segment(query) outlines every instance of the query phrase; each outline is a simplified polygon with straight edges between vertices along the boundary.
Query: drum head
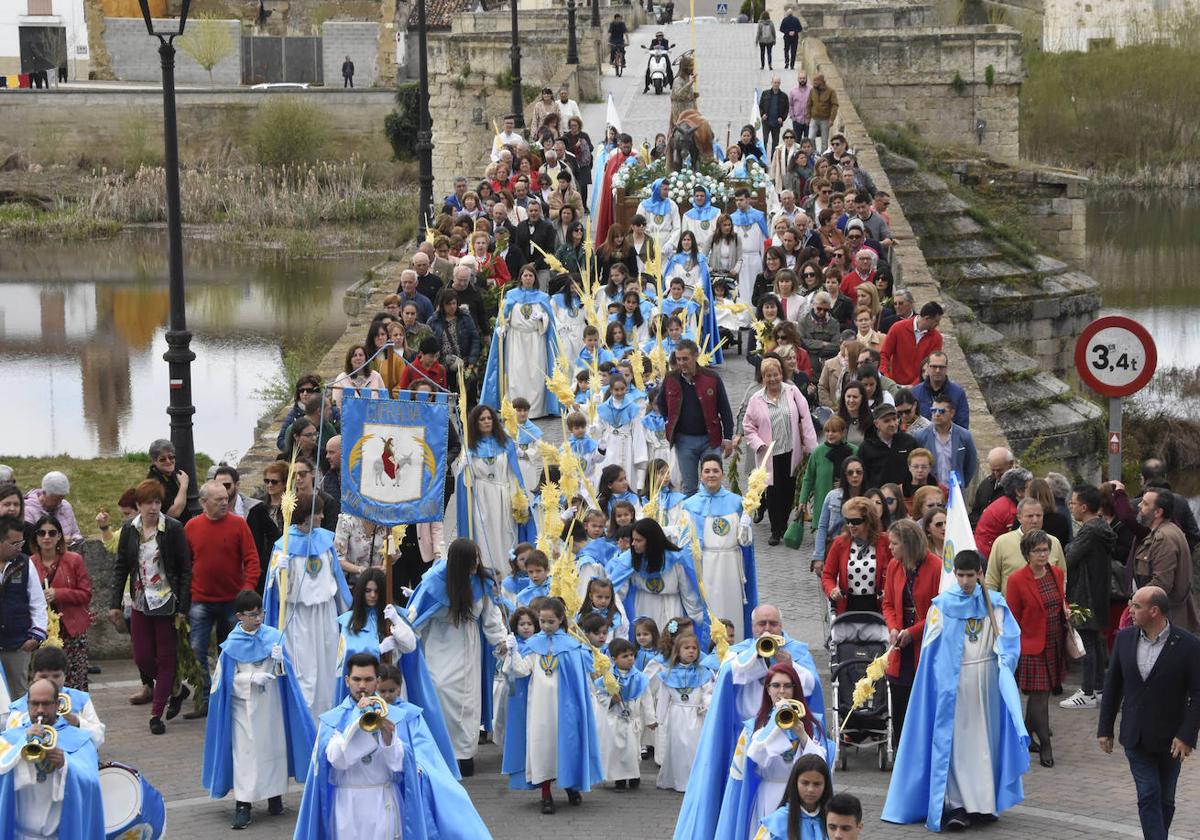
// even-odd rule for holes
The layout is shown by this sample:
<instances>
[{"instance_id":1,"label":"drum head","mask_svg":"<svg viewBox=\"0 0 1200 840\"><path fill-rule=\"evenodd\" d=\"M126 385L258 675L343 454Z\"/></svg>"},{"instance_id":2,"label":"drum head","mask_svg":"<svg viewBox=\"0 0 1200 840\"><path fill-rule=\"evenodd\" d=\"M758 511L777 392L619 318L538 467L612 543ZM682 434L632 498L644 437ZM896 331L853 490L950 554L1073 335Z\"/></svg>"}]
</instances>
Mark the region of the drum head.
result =
<instances>
[{"instance_id":1,"label":"drum head","mask_svg":"<svg viewBox=\"0 0 1200 840\"><path fill-rule=\"evenodd\" d=\"M141 780L135 771L118 765L108 765L99 769L99 776L105 819L106 831L110 832L127 826L140 815L143 804L143 793Z\"/></svg>"}]
</instances>

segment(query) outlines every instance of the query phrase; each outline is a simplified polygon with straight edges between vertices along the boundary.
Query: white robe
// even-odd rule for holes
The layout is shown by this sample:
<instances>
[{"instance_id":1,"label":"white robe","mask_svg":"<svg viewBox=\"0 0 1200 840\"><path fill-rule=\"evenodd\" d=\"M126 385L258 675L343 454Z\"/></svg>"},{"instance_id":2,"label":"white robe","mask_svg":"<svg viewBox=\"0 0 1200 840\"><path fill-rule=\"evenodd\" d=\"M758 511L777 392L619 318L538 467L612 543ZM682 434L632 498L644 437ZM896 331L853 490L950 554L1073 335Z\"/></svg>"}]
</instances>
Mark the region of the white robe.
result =
<instances>
[{"instance_id":1,"label":"white robe","mask_svg":"<svg viewBox=\"0 0 1200 840\"><path fill-rule=\"evenodd\" d=\"M643 733L656 723L654 704L654 687L649 684L640 696L628 703L603 692L596 696L600 712L597 721L601 743L601 760L605 779L612 781L620 780L641 779L640 756Z\"/></svg>"},{"instance_id":2,"label":"white robe","mask_svg":"<svg viewBox=\"0 0 1200 840\"><path fill-rule=\"evenodd\" d=\"M694 296L694 289L698 286L703 287L703 278L699 262L689 268L684 265L684 260L674 262L664 278L664 287L668 284L670 279L677 277L681 278L685 286L684 295L690 301Z\"/></svg>"},{"instance_id":3,"label":"white robe","mask_svg":"<svg viewBox=\"0 0 1200 840\"><path fill-rule=\"evenodd\" d=\"M330 765L330 780L335 786L332 821L335 829L332 836L357 840L399 840L403 837L402 812L403 805L393 782L393 773L402 771L404 763L404 746L397 733L393 733L391 745L384 745L381 734L362 732L356 719L344 733L335 733L328 742L325 753Z\"/></svg>"},{"instance_id":4,"label":"white robe","mask_svg":"<svg viewBox=\"0 0 1200 840\"><path fill-rule=\"evenodd\" d=\"M298 685L315 719L333 706L333 689L337 675L337 655L340 639L338 587L330 564L339 562L335 554L330 550L320 555L320 567L315 576L307 572L308 558L293 556L289 558L289 582L284 633L286 647L291 655Z\"/></svg>"},{"instance_id":5,"label":"white robe","mask_svg":"<svg viewBox=\"0 0 1200 840\"><path fill-rule=\"evenodd\" d=\"M759 781L751 818L747 827L747 840L752 840L756 837L761 819L772 813L778 808L786 789L786 784L796 758L802 755L816 754L826 759L826 751L823 745L808 737L801 727L797 727L798 738L794 741L782 730L769 721L765 726L754 732L745 748L745 756L755 763Z\"/></svg>"},{"instance_id":6,"label":"white robe","mask_svg":"<svg viewBox=\"0 0 1200 840\"><path fill-rule=\"evenodd\" d=\"M556 667L549 675L539 664L539 655L535 653L519 655L514 651L505 667L518 677L530 676L527 698L526 753L526 781L535 785L557 778L559 672Z\"/></svg>"},{"instance_id":7,"label":"white robe","mask_svg":"<svg viewBox=\"0 0 1200 840\"><path fill-rule=\"evenodd\" d=\"M573 311L561 303L561 297L556 295L552 298L551 309L554 317L559 353L573 364L583 347L583 332L587 324L587 317L581 302Z\"/></svg>"},{"instance_id":8,"label":"white robe","mask_svg":"<svg viewBox=\"0 0 1200 840\"><path fill-rule=\"evenodd\" d=\"M528 400L530 404L529 418L536 419L547 415L545 379L550 368L546 345L545 334L549 326L550 316L544 308L535 304L516 304L510 309L507 321L507 329L502 341L505 365L504 370L507 383L507 394L510 400L520 396Z\"/></svg>"},{"instance_id":9,"label":"white robe","mask_svg":"<svg viewBox=\"0 0 1200 840\"><path fill-rule=\"evenodd\" d=\"M744 618L745 594L745 573L741 546L752 545L753 535L750 527L741 525L742 514L736 513L731 515L706 517L700 537L702 548L699 575L704 584L709 609L719 618L731 620L734 625L733 642L745 638L746 630Z\"/></svg>"},{"instance_id":10,"label":"white robe","mask_svg":"<svg viewBox=\"0 0 1200 840\"><path fill-rule=\"evenodd\" d=\"M592 430L592 436L604 452L599 464L600 471L610 465L617 465L623 468L631 487L641 486L644 471L648 460L645 431L642 421L642 411L631 414L631 419L622 426L611 426L599 414Z\"/></svg>"},{"instance_id":11,"label":"white robe","mask_svg":"<svg viewBox=\"0 0 1200 840\"><path fill-rule=\"evenodd\" d=\"M703 607L697 593L693 590L683 567L676 564L661 574L663 588L658 592L651 592L646 585L646 578L636 569L617 594L623 599L629 591L629 587L637 587L636 606L637 617L648 617L654 620L656 626L662 628L674 617L685 615L697 622L702 622L704 618Z\"/></svg>"},{"instance_id":12,"label":"white robe","mask_svg":"<svg viewBox=\"0 0 1200 840\"><path fill-rule=\"evenodd\" d=\"M516 443L519 467L522 474L524 485L530 492L539 484L543 471L543 460L538 447L539 441L534 440L526 443Z\"/></svg>"},{"instance_id":13,"label":"white robe","mask_svg":"<svg viewBox=\"0 0 1200 840\"><path fill-rule=\"evenodd\" d=\"M281 714L281 689L277 680L271 680L261 689L251 684L251 676L257 672L276 673L274 659L268 658L259 662L234 662L236 670L232 680L232 717L233 789L236 802L256 802L284 795L288 787L287 738ZM214 686L219 685L219 672L213 679Z\"/></svg>"},{"instance_id":14,"label":"white robe","mask_svg":"<svg viewBox=\"0 0 1200 840\"><path fill-rule=\"evenodd\" d=\"M729 660L733 685L738 687L736 705L739 721L756 717L761 704L764 682L768 669L767 662L757 655L754 647L750 646ZM801 689L805 698L810 697L816 686L816 676L793 660L792 665L801 680Z\"/></svg>"},{"instance_id":15,"label":"white robe","mask_svg":"<svg viewBox=\"0 0 1200 840\"><path fill-rule=\"evenodd\" d=\"M684 692L657 681L656 717L659 722L656 757L661 766L657 779L657 787L685 792L689 776L699 742L704 719L714 686L714 681L711 677L704 685L686 690L687 699L683 699Z\"/></svg>"},{"instance_id":16,"label":"white robe","mask_svg":"<svg viewBox=\"0 0 1200 840\"><path fill-rule=\"evenodd\" d=\"M682 229L681 215L677 204L669 198L669 208L666 214L654 214L647 209L644 201L639 204L637 212L643 215L646 220L645 234L650 240L655 240L661 245L663 262L672 256L677 245Z\"/></svg>"},{"instance_id":17,"label":"white robe","mask_svg":"<svg viewBox=\"0 0 1200 840\"><path fill-rule=\"evenodd\" d=\"M761 229L757 223L741 226L734 223L734 232L738 237L742 250L742 260L741 269L738 275L739 301L751 301L756 276L763 271L763 255L765 240Z\"/></svg>"},{"instance_id":18,"label":"white robe","mask_svg":"<svg viewBox=\"0 0 1200 840\"><path fill-rule=\"evenodd\" d=\"M456 757L461 760L473 758L477 752L482 701L482 676L481 643L479 631L480 619L489 645L495 646L505 639L507 634L499 609L491 598L482 598L473 603L472 612L475 619L456 626L449 618L447 609L442 609L418 629L423 642L426 662L437 691Z\"/></svg>"},{"instance_id":19,"label":"white robe","mask_svg":"<svg viewBox=\"0 0 1200 840\"><path fill-rule=\"evenodd\" d=\"M962 807L969 813L996 814L996 807L992 757L999 744L1001 728L1001 710L998 663L994 647L996 638L990 621L984 619L983 628L973 642L968 634L965 639L958 683L950 761L945 797L950 809Z\"/></svg>"},{"instance_id":20,"label":"white robe","mask_svg":"<svg viewBox=\"0 0 1200 840\"><path fill-rule=\"evenodd\" d=\"M685 214L681 220L682 231L691 231L695 237L699 253L707 254L713 238L716 232L716 224L717 216L702 221Z\"/></svg>"},{"instance_id":21,"label":"white robe","mask_svg":"<svg viewBox=\"0 0 1200 840\"><path fill-rule=\"evenodd\" d=\"M503 453L493 458L484 458L465 453L459 464L459 471L466 468L471 470L471 509L472 526L469 534L479 547L483 563L499 581L509 570L508 552L516 544L517 526L512 513L512 499L516 478L509 468L508 454Z\"/></svg>"},{"instance_id":22,"label":"white robe","mask_svg":"<svg viewBox=\"0 0 1200 840\"><path fill-rule=\"evenodd\" d=\"M16 824L14 828L15 840L41 840L45 838L57 838L66 786L67 764L47 774L44 780L39 782L37 768L31 763L14 756L8 767L0 772L13 774L13 782L16 799Z\"/></svg>"},{"instance_id":23,"label":"white robe","mask_svg":"<svg viewBox=\"0 0 1200 840\"><path fill-rule=\"evenodd\" d=\"M719 300L714 303L716 310L716 321L719 329L726 329L736 334L741 328L750 328L752 321L750 307L736 313L733 308L736 302L723 302Z\"/></svg>"}]
</instances>

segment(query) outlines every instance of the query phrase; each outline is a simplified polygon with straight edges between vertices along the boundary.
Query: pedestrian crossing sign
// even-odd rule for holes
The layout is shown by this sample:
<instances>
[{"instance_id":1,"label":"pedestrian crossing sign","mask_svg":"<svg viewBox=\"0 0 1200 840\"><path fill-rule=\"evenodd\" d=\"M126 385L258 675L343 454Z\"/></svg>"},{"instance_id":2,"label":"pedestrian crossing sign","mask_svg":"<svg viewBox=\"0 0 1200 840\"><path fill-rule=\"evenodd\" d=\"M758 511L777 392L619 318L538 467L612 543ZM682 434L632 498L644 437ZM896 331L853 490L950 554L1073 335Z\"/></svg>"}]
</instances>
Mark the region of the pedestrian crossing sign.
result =
<instances>
[{"instance_id":1,"label":"pedestrian crossing sign","mask_svg":"<svg viewBox=\"0 0 1200 840\"><path fill-rule=\"evenodd\" d=\"M727 16L729 12L729 4L726 2L720 2L716 4L716 14L719 16Z\"/></svg>"}]
</instances>

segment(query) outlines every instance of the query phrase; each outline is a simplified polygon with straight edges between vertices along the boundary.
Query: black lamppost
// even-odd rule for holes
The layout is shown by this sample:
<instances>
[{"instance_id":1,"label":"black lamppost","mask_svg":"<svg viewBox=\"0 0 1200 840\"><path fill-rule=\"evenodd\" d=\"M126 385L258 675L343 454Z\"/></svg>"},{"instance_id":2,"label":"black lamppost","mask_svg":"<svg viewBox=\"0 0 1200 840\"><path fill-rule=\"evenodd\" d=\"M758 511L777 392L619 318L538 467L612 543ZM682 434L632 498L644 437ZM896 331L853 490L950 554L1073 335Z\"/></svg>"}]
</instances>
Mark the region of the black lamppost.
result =
<instances>
[{"instance_id":1,"label":"black lamppost","mask_svg":"<svg viewBox=\"0 0 1200 840\"><path fill-rule=\"evenodd\" d=\"M597 28L600 26L599 0L591 0L591 20L590 22L592 27Z\"/></svg>"},{"instance_id":2,"label":"black lamppost","mask_svg":"<svg viewBox=\"0 0 1200 840\"><path fill-rule=\"evenodd\" d=\"M168 363L170 435L176 451L176 467L187 473L189 480L186 509L190 516L199 512L198 489L201 483L196 474L192 416L196 413L192 401L190 364L196 357L190 349L191 334L186 325L186 304L184 290L178 150L174 73L176 52L173 41L183 33L192 0L182 0L177 30L156 32L149 6L149 0L138 0L149 34L160 41L159 53L161 61L164 121L164 160L169 251L169 328L166 334L168 349L163 358Z\"/></svg>"},{"instance_id":3,"label":"black lamppost","mask_svg":"<svg viewBox=\"0 0 1200 840\"><path fill-rule=\"evenodd\" d=\"M429 100L429 88L426 31L426 0L418 0L417 6L418 20L418 68L419 72L418 103L418 132L415 146L419 163L419 201L420 223L419 230L423 230L432 223L433 215L433 188L431 119L428 106Z\"/></svg>"},{"instance_id":4,"label":"black lamppost","mask_svg":"<svg viewBox=\"0 0 1200 840\"><path fill-rule=\"evenodd\" d=\"M566 63L569 65L579 65L576 30L576 4L575 0L568 0L567 4L568 18L568 42Z\"/></svg>"},{"instance_id":5,"label":"black lamppost","mask_svg":"<svg viewBox=\"0 0 1200 840\"><path fill-rule=\"evenodd\" d=\"M511 13L511 107L515 128L519 130L525 127L523 112L524 105L521 82L521 53L518 39L519 35L518 24L518 7L517 0L509 0Z\"/></svg>"}]
</instances>

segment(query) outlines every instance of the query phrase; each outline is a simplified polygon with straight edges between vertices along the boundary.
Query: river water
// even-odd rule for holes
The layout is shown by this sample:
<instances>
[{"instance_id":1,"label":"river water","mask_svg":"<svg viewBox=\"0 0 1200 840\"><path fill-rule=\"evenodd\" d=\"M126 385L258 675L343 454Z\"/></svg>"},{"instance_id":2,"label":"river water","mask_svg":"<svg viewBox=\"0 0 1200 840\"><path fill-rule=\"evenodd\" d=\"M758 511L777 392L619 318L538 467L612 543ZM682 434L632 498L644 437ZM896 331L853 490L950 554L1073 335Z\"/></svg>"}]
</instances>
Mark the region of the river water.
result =
<instances>
[{"instance_id":1,"label":"river water","mask_svg":"<svg viewBox=\"0 0 1200 840\"><path fill-rule=\"evenodd\" d=\"M144 450L152 439L169 436L167 367L163 360L168 309L165 231L137 230L106 241L73 244L4 242L0 254L0 369L10 405L0 438L0 454L39 456L65 454L82 458ZM269 406L259 392L282 371L281 347L313 338L329 345L345 331L341 294L380 258L364 253L325 260L284 260L276 253L188 239L184 247L188 327L193 331L192 377L196 449L217 459L238 457L251 445L255 423Z\"/></svg>"}]
</instances>

